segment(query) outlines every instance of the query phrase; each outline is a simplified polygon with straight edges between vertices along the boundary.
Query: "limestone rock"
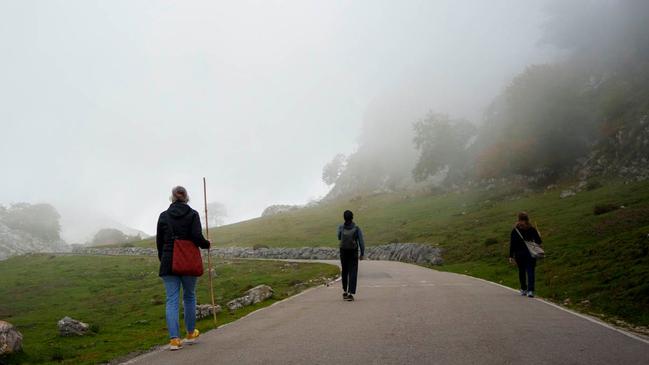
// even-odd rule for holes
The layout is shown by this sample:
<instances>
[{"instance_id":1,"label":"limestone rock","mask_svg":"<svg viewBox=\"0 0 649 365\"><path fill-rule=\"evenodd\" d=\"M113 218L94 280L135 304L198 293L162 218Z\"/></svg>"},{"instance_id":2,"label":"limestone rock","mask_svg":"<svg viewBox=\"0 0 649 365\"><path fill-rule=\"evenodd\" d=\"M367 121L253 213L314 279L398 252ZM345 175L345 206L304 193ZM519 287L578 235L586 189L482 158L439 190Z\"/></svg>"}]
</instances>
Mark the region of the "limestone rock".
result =
<instances>
[{"instance_id":1,"label":"limestone rock","mask_svg":"<svg viewBox=\"0 0 649 365\"><path fill-rule=\"evenodd\" d=\"M570 197L576 195L576 193L572 190L565 190L561 192L560 197L562 199Z\"/></svg>"},{"instance_id":2,"label":"limestone rock","mask_svg":"<svg viewBox=\"0 0 649 365\"><path fill-rule=\"evenodd\" d=\"M18 352L22 350L22 343L23 337L21 333L10 323L0 320L0 355L10 354Z\"/></svg>"},{"instance_id":3,"label":"limestone rock","mask_svg":"<svg viewBox=\"0 0 649 365\"><path fill-rule=\"evenodd\" d=\"M60 336L83 336L89 332L89 326L88 324L71 318L67 316L59 320L57 324Z\"/></svg>"},{"instance_id":4,"label":"limestone rock","mask_svg":"<svg viewBox=\"0 0 649 365\"><path fill-rule=\"evenodd\" d=\"M247 306L255 304L270 298L273 294L273 290L270 286L262 284L251 289L246 292L244 296L233 300L227 303L227 308L231 311Z\"/></svg>"},{"instance_id":5,"label":"limestone rock","mask_svg":"<svg viewBox=\"0 0 649 365\"><path fill-rule=\"evenodd\" d=\"M213 309L214 307L210 304L200 304L196 306L196 319L202 319L208 317L212 317L213 313ZM216 314L221 313L222 309L220 305L216 305L215 307L216 311Z\"/></svg>"}]
</instances>

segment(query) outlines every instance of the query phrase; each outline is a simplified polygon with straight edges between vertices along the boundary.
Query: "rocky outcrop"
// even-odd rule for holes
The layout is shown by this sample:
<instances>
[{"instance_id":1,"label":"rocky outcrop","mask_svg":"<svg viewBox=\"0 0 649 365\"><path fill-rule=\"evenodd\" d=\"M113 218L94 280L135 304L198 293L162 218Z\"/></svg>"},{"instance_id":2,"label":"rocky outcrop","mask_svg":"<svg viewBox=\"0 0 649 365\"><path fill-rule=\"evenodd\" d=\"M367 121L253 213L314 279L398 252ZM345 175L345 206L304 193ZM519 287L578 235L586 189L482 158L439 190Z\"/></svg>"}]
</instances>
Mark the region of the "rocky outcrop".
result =
<instances>
[{"instance_id":1,"label":"rocky outcrop","mask_svg":"<svg viewBox=\"0 0 649 365\"><path fill-rule=\"evenodd\" d=\"M241 308L261 302L272 297L273 293L273 290L270 286L262 284L251 289L247 291L242 297L229 301L226 305L230 311L234 311Z\"/></svg>"},{"instance_id":2,"label":"rocky outcrop","mask_svg":"<svg viewBox=\"0 0 649 365\"><path fill-rule=\"evenodd\" d=\"M11 323L0 320L0 355L6 355L18 352L22 350L22 344L23 336Z\"/></svg>"},{"instance_id":3,"label":"rocky outcrop","mask_svg":"<svg viewBox=\"0 0 649 365\"><path fill-rule=\"evenodd\" d=\"M217 315L218 314L222 311L221 305L217 305L214 307L210 304L198 304L196 307L196 319L201 319L213 316L214 308Z\"/></svg>"},{"instance_id":4,"label":"rocky outcrop","mask_svg":"<svg viewBox=\"0 0 649 365\"><path fill-rule=\"evenodd\" d=\"M70 246L61 240L45 240L27 232L20 230L10 228L9 226L0 221L0 261L11 256L35 252L66 252L70 250Z\"/></svg>"},{"instance_id":5,"label":"rocky outcrop","mask_svg":"<svg viewBox=\"0 0 649 365\"><path fill-rule=\"evenodd\" d=\"M339 253L337 248L329 247L276 248L251 248L229 247L227 248L215 248L211 250L212 255L221 258L249 258L272 259L292 259L325 260L338 259ZM395 243L376 246L366 247L366 258L374 260L389 260L420 264L439 265L443 263L441 248L432 245L413 243ZM153 256L157 255L157 250L153 248L125 247L100 248L77 247L72 252L80 254L105 255L144 255Z\"/></svg>"},{"instance_id":6,"label":"rocky outcrop","mask_svg":"<svg viewBox=\"0 0 649 365\"><path fill-rule=\"evenodd\" d=\"M81 336L86 335L89 331L90 326L86 323L76 320L66 316L58 321L57 325L59 332L59 336Z\"/></svg>"},{"instance_id":7,"label":"rocky outcrop","mask_svg":"<svg viewBox=\"0 0 649 365\"><path fill-rule=\"evenodd\" d=\"M579 165L575 168L577 175L581 181L600 176L610 176L621 177L628 181L644 181L649 179L649 114L640 114L640 115L623 119L623 123L608 133L608 137L599 142L588 156L580 161Z\"/></svg>"}]
</instances>

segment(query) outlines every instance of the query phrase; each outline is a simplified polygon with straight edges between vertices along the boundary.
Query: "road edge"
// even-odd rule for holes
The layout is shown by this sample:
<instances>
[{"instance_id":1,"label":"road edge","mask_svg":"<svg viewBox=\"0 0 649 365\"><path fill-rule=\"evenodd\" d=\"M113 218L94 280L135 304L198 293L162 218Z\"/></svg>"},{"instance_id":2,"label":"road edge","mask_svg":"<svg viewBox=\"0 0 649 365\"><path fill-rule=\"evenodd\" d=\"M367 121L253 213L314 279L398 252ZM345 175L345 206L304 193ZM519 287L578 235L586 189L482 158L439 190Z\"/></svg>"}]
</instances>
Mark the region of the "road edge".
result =
<instances>
[{"instance_id":1,"label":"road edge","mask_svg":"<svg viewBox=\"0 0 649 365\"><path fill-rule=\"evenodd\" d=\"M546 299L535 297L530 299L532 299L553 307L599 325L649 345L649 337L644 336L616 326L606 322L596 317L586 314L561 306ZM465 274L446 271L437 270L435 271L450 273L467 277L491 284L508 290L518 294L518 290L512 288L498 283L481 278ZM432 270L436 269L428 268Z\"/></svg>"}]
</instances>

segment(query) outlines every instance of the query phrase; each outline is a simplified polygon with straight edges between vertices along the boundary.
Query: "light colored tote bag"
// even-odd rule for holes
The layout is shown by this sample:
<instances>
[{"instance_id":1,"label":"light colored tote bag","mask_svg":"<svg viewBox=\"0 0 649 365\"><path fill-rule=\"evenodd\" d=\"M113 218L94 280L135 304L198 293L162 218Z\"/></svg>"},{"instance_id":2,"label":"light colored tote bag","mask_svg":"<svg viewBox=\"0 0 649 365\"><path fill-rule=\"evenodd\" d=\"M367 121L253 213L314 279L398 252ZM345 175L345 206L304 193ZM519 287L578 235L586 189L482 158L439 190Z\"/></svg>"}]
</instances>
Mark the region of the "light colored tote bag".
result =
<instances>
[{"instance_id":1,"label":"light colored tote bag","mask_svg":"<svg viewBox=\"0 0 649 365\"><path fill-rule=\"evenodd\" d=\"M544 258L545 256L545 252L541 246L540 245L533 241L526 241L520 231L516 228L515 229L516 231L521 238L524 242L532 258Z\"/></svg>"}]
</instances>

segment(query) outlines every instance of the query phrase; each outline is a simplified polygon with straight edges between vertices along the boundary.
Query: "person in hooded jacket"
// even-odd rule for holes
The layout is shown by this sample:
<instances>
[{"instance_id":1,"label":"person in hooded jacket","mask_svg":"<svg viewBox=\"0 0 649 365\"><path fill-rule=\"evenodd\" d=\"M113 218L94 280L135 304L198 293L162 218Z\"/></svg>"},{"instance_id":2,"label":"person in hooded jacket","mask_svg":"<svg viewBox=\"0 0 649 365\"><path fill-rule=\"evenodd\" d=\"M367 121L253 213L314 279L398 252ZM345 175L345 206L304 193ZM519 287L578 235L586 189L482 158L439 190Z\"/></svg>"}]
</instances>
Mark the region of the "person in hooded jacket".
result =
<instances>
[{"instance_id":1,"label":"person in hooded jacket","mask_svg":"<svg viewBox=\"0 0 649 365\"><path fill-rule=\"evenodd\" d=\"M340 242L340 250L341 270L343 293L343 299L347 301L353 301L356 293L359 255L360 248L360 260L364 260L364 254L365 248L362 230L353 221L353 213L347 209L343 215L344 223L339 226L337 235Z\"/></svg>"},{"instance_id":2,"label":"person in hooded jacket","mask_svg":"<svg viewBox=\"0 0 649 365\"><path fill-rule=\"evenodd\" d=\"M525 211L518 214L518 220L510 235L509 263L517 265L519 273L520 291L522 296L534 297L535 285L535 276L536 258L532 257L524 241L533 241L541 246L542 240L539 233L535 227L530 224L529 216Z\"/></svg>"},{"instance_id":3,"label":"person in hooded jacket","mask_svg":"<svg viewBox=\"0 0 649 365\"><path fill-rule=\"evenodd\" d=\"M160 214L157 225L156 244L160 263L159 274L164 283L166 292L166 321L170 339L170 350L177 350L182 347L183 342L180 338L179 320L178 316L180 287L183 291L184 317L187 335L183 343L194 344L201 333L195 328L196 316L195 318L196 302L195 288L198 277L192 276L182 276L174 275L172 269L174 239L185 239L191 241L200 248L206 249L210 247L210 241L205 239L203 235L199 214L188 205L189 199L186 189L181 186L177 186L172 189L171 204L168 209Z\"/></svg>"}]
</instances>

